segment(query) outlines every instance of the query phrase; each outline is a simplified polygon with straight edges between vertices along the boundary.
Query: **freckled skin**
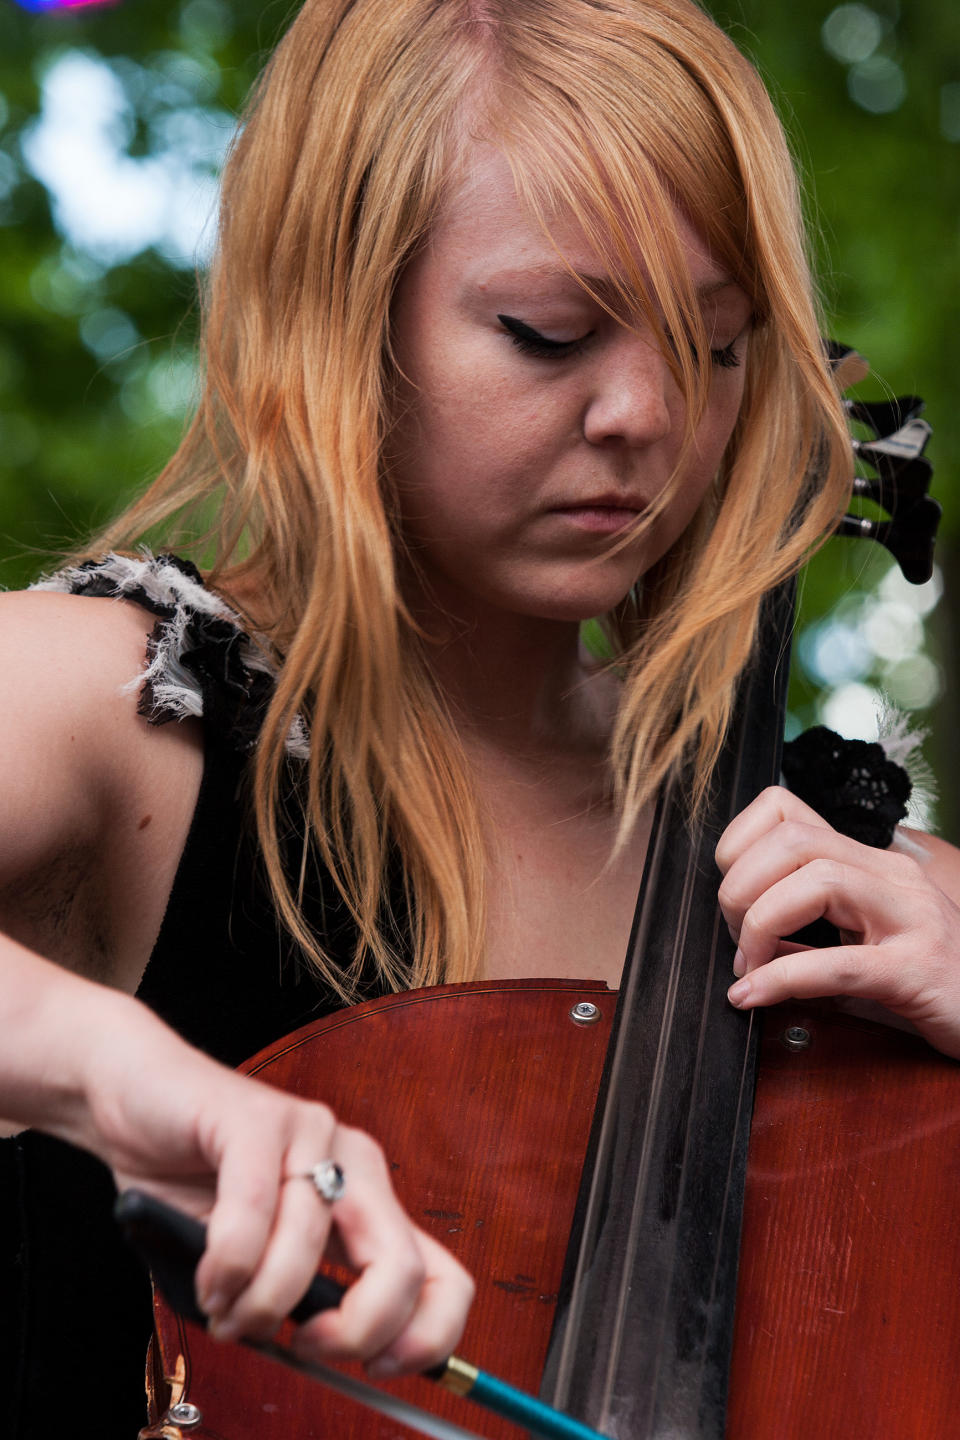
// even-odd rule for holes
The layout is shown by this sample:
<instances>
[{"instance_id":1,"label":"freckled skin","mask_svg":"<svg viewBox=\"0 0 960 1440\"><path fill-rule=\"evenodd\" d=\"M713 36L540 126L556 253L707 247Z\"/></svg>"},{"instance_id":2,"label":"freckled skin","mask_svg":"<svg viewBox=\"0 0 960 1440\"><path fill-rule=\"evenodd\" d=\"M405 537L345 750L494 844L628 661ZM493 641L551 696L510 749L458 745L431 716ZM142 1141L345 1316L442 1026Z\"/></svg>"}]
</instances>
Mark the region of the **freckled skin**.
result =
<instances>
[{"instance_id":1,"label":"freckled skin","mask_svg":"<svg viewBox=\"0 0 960 1440\"><path fill-rule=\"evenodd\" d=\"M695 286L716 289L703 309L712 345L736 345L738 365L715 371L692 462L674 500L648 533L612 556L610 534L596 533L582 514L576 524L568 508L600 499L622 501L629 521L660 494L676 463L683 438L684 401L650 335L629 330L604 312L563 269L546 237L521 209L506 162L490 145L478 145L471 173L423 252L411 262L399 286L394 313L394 343L406 383L391 447L405 536L445 608L472 618L478 605L541 618L579 620L605 611L620 601L638 577L682 532L715 474L736 419L743 389L750 307L746 294L725 278L693 230L678 217ZM505 313L557 342L589 337L574 353L546 358L524 353L498 317ZM598 261L574 226L553 226L563 254L579 273L598 274Z\"/></svg>"}]
</instances>

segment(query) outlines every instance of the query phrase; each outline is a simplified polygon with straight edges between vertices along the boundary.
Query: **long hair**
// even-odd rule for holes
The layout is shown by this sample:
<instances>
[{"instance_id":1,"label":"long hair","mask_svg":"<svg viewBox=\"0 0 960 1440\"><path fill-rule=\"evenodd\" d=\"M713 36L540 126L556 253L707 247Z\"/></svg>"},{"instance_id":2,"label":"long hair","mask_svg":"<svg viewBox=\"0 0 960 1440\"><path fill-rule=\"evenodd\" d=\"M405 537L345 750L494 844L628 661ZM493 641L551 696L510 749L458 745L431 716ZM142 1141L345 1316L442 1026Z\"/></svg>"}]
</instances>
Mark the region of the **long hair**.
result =
<instances>
[{"instance_id":1,"label":"long hair","mask_svg":"<svg viewBox=\"0 0 960 1440\"><path fill-rule=\"evenodd\" d=\"M708 351L676 229L679 209L753 301L755 321L742 409L719 475L692 525L615 614L603 618L624 680L611 757L623 833L680 760L694 756L693 802L706 786L727 724L735 681L751 650L761 594L800 563L843 507L851 471L844 420L822 356L792 161L772 106L755 70L692 0L308 0L257 84L224 172L218 249L204 297L203 398L182 446L152 487L100 541L125 546L178 515L188 516L215 588L239 600L281 668L256 754L253 787L259 840L280 919L334 987L347 996L371 955L391 985L473 977L483 959L485 846L466 764L397 582L399 543L382 462L396 377L390 344L391 301L399 275L441 213L472 135L502 147L522 198L547 229L558 208L579 221L622 285L629 310L666 335L690 335L672 361L687 396L690 436L709 381L696 357ZM324 864L358 927L353 969L335 971L302 916L298 897L307 865ZM298 713L310 727L310 759L292 787L283 743ZM305 834L299 873L282 859L293 803ZM388 892L400 853L407 914L391 913ZM403 966L401 934L413 940L414 974Z\"/></svg>"}]
</instances>

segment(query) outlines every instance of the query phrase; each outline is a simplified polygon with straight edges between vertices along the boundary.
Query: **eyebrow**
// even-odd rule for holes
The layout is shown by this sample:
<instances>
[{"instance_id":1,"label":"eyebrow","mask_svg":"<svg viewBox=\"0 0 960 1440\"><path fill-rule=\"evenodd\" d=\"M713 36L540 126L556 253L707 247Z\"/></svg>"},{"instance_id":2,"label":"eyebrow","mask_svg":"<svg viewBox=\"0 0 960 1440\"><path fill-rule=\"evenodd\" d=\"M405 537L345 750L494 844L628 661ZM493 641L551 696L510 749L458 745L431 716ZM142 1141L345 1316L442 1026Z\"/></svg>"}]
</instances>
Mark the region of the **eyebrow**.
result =
<instances>
[{"instance_id":1,"label":"eyebrow","mask_svg":"<svg viewBox=\"0 0 960 1440\"><path fill-rule=\"evenodd\" d=\"M488 283L494 283L502 276L548 280L557 279L573 280L580 283L606 300L620 298L621 293L609 276L600 276L560 265L545 262L524 267L509 267L488 277ZM725 272L720 272L717 276L705 279L693 288L698 299L705 300L730 287L736 287L738 282Z\"/></svg>"},{"instance_id":2,"label":"eyebrow","mask_svg":"<svg viewBox=\"0 0 960 1440\"><path fill-rule=\"evenodd\" d=\"M717 278L705 280L694 287L694 294L700 299L707 299L722 290L736 285L736 281L725 273ZM613 281L605 276L593 276L575 270L571 272L564 271L603 295L615 295L619 293Z\"/></svg>"}]
</instances>

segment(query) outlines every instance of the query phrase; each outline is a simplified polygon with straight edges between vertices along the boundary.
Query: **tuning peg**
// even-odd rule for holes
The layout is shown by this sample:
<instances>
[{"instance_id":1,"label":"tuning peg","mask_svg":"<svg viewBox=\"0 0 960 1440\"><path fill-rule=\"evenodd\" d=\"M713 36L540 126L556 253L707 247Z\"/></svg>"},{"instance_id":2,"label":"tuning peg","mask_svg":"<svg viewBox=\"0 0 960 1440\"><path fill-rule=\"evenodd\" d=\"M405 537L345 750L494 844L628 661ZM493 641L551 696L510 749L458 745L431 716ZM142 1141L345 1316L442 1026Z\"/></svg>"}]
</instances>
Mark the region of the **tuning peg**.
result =
<instances>
[{"instance_id":1,"label":"tuning peg","mask_svg":"<svg viewBox=\"0 0 960 1440\"><path fill-rule=\"evenodd\" d=\"M854 439L853 444L856 453L861 454L868 459L873 456L886 457L895 460L910 461L918 458L923 454L932 431L930 425L922 419L914 418L891 434L868 441Z\"/></svg>"},{"instance_id":2,"label":"tuning peg","mask_svg":"<svg viewBox=\"0 0 960 1440\"><path fill-rule=\"evenodd\" d=\"M867 426L878 437L891 436L920 415L924 407L924 401L918 396L902 396L889 401L868 402L848 399L844 401L845 410L851 418Z\"/></svg>"},{"instance_id":3,"label":"tuning peg","mask_svg":"<svg viewBox=\"0 0 960 1440\"><path fill-rule=\"evenodd\" d=\"M912 584L921 584L930 579L933 572L934 542L943 507L929 496L924 496L906 512L888 520L876 520L848 515L841 520L837 533L844 536L856 536L874 539L885 546L896 559L906 579Z\"/></svg>"},{"instance_id":4,"label":"tuning peg","mask_svg":"<svg viewBox=\"0 0 960 1440\"><path fill-rule=\"evenodd\" d=\"M825 353L830 365L834 381L838 389L842 392L866 378L870 370L869 362L857 351L828 338L823 338L822 342Z\"/></svg>"},{"instance_id":5,"label":"tuning peg","mask_svg":"<svg viewBox=\"0 0 960 1440\"><path fill-rule=\"evenodd\" d=\"M890 518L880 520L848 514L842 518L836 533L874 539L885 546L896 559L906 580L919 585L932 577L934 540L942 512L939 504L928 496L933 466L922 456L932 429L919 417L924 407L922 398L910 395L886 401L843 400L848 418L865 426L875 437L868 441L852 438L854 456L877 472L875 477L855 476L852 494L871 500L887 511ZM836 382L842 391L869 373L868 363L855 351L827 338L821 341Z\"/></svg>"},{"instance_id":6,"label":"tuning peg","mask_svg":"<svg viewBox=\"0 0 960 1440\"><path fill-rule=\"evenodd\" d=\"M927 494L933 472L931 463L921 458L904 464L898 461L887 464L864 457L875 463L879 473L879 478L856 476L853 482L853 494L868 498L880 505L892 515L900 514L914 505Z\"/></svg>"}]
</instances>

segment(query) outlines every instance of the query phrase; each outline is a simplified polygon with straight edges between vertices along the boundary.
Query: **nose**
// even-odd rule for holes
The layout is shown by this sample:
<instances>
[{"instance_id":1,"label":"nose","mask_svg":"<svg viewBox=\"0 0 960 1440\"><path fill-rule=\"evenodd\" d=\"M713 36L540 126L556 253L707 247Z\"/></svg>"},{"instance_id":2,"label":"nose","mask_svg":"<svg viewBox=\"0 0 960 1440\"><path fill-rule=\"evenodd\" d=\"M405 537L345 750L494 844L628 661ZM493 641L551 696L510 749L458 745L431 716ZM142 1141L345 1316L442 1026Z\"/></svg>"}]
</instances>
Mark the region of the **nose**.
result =
<instances>
[{"instance_id":1,"label":"nose","mask_svg":"<svg viewBox=\"0 0 960 1440\"><path fill-rule=\"evenodd\" d=\"M583 433L588 442L595 445L623 444L633 447L645 447L667 437L674 421L673 409L679 398L677 387L664 357L654 345L641 337L627 333L604 358L594 375L592 389L583 418Z\"/></svg>"}]
</instances>

